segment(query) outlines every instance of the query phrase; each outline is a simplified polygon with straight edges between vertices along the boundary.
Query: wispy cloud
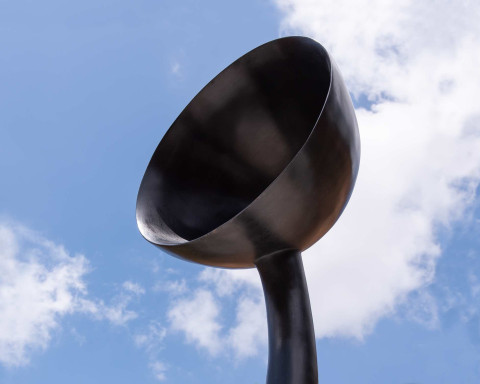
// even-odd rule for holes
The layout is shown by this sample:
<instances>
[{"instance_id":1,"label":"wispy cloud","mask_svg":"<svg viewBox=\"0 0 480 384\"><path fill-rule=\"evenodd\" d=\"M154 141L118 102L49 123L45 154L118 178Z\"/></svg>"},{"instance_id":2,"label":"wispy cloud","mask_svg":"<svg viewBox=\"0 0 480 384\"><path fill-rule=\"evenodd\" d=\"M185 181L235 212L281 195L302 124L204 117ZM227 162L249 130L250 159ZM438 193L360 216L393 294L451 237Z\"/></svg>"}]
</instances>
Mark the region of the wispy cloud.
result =
<instances>
[{"instance_id":1,"label":"wispy cloud","mask_svg":"<svg viewBox=\"0 0 480 384\"><path fill-rule=\"evenodd\" d=\"M158 292L166 292L173 296L182 295L188 291L188 287L185 279L181 279L179 280L174 280L160 281L156 282L153 287L153 291Z\"/></svg>"},{"instance_id":2,"label":"wispy cloud","mask_svg":"<svg viewBox=\"0 0 480 384\"><path fill-rule=\"evenodd\" d=\"M172 74L176 76L181 76L181 67L179 62L178 61L174 61L171 65L170 69L171 73Z\"/></svg>"},{"instance_id":3,"label":"wispy cloud","mask_svg":"<svg viewBox=\"0 0 480 384\"><path fill-rule=\"evenodd\" d=\"M175 331L180 331L185 334L187 342L194 344L205 349L212 355L217 355L221 349L221 341L219 335L221 328L219 316L219 306L217 302L210 291L203 289L197 289L191 297L183 297L174 301L168 313L168 317L170 324L170 328Z\"/></svg>"},{"instance_id":4,"label":"wispy cloud","mask_svg":"<svg viewBox=\"0 0 480 384\"><path fill-rule=\"evenodd\" d=\"M188 291L173 300L168 315L171 330L184 333L187 341L206 351L212 356L216 356L221 353L225 356L232 356L238 361L255 355L266 346L267 339L266 312L260 282L256 271L241 271L238 275L229 271L208 268L204 270L199 277L200 286L193 291ZM232 324L227 324L223 319L222 310L226 301L233 301L235 315Z\"/></svg>"},{"instance_id":5,"label":"wispy cloud","mask_svg":"<svg viewBox=\"0 0 480 384\"><path fill-rule=\"evenodd\" d=\"M0 224L0 362L6 365L17 366L28 363L31 351L45 349L48 345L53 330L58 327L60 318L76 310L76 296L85 294L86 290L83 278L88 269L88 260L82 255L72 256L62 247L40 237L23 227Z\"/></svg>"},{"instance_id":6,"label":"wispy cloud","mask_svg":"<svg viewBox=\"0 0 480 384\"><path fill-rule=\"evenodd\" d=\"M75 313L92 314L94 318L107 320L115 325L124 325L138 315L127 308L134 295L142 294L142 287L126 281L124 288L113 300L111 304L107 304L102 300L88 296L85 280L85 276L89 270L89 261L81 254L71 255L64 247L46 239L34 232L20 225L5 223L0 224L0 363L7 366L20 366L28 363L32 352L44 350L48 347L53 332L59 327L64 316Z\"/></svg>"},{"instance_id":7,"label":"wispy cloud","mask_svg":"<svg viewBox=\"0 0 480 384\"><path fill-rule=\"evenodd\" d=\"M129 281L125 281L122 285L123 289L128 292L132 293L138 296L145 294L145 290L140 284Z\"/></svg>"},{"instance_id":8,"label":"wispy cloud","mask_svg":"<svg viewBox=\"0 0 480 384\"><path fill-rule=\"evenodd\" d=\"M169 59L169 69L171 78L176 81L183 80L186 73L187 65L188 61L186 52L182 49L179 49L172 53Z\"/></svg>"},{"instance_id":9,"label":"wispy cloud","mask_svg":"<svg viewBox=\"0 0 480 384\"><path fill-rule=\"evenodd\" d=\"M230 347L234 354L236 359L241 360L248 357L255 356L267 344L268 338L268 333L267 329L265 304L260 296L252 297L244 295L238 299L236 307L236 317L235 322L228 332L227 340L226 344Z\"/></svg>"},{"instance_id":10,"label":"wispy cloud","mask_svg":"<svg viewBox=\"0 0 480 384\"><path fill-rule=\"evenodd\" d=\"M167 377L166 378L166 373L167 367L164 362L159 361L155 361L150 364L150 367L153 373L155 378L159 381L165 381Z\"/></svg>"},{"instance_id":11,"label":"wispy cloud","mask_svg":"<svg viewBox=\"0 0 480 384\"><path fill-rule=\"evenodd\" d=\"M167 334L167 329L158 322L153 320L144 331L139 332L134 335L134 342L137 347L145 351L149 360L149 367L154 377L159 381L163 381L167 379L166 370L167 372L167 365L159 359L159 355L164 345L164 340Z\"/></svg>"},{"instance_id":12,"label":"wispy cloud","mask_svg":"<svg viewBox=\"0 0 480 384\"><path fill-rule=\"evenodd\" d=\"M132 291L130 287L126 289L124 285L122 290L113 297L108 304L104 302L104 300L97 298L78 298L75 309L79 312L91 315L94 318L98 320L106 320L117 326L125 326L128 322L137 318L138 314L134 311L128 308L133 300L145 291L140 286L134 287L140 291Z\"/></svg>"},{"instance_id":13,"label":"wispy cloud","mask_svg":"<svg viewBox=\"0 0 480 384\"><path fill-rule=\"evenodd\" d=\"M163 345L163 341L167 333L167 329L158 322L153 321L149 325L145 331L135 334L134 339L136 346L144 349L150 353L158 351Z\"/></svg>"}]
</instances>

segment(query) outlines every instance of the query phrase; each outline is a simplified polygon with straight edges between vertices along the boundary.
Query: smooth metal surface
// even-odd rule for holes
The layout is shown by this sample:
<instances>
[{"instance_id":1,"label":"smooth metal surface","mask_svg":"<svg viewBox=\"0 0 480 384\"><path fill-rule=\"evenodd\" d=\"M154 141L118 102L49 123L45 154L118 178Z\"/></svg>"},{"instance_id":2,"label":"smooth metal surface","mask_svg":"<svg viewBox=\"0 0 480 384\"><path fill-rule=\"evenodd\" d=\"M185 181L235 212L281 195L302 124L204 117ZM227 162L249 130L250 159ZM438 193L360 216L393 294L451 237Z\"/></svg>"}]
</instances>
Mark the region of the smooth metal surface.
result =
<instances>
[{"instance_id":1,"label":"smooth metal surface","mask_svg":"<svg viewBox=\"0 0 480 384\"><path fill-rule=\"evenodd\" d=\"M294 383L307 384L318 382L316 351L314 331L309 298L300 251L286 250L257 259L256 265L261 278L265 296L269 337L269 360L267 378L267 383L272 384Z\"/></svg>"},{"instance_id":2,"label":"smooth metal surface","mask_svg":"<svg viewBox=\"0 0 480 384\"><path fill-rule=\"evenodd\" d=\"M202 89L177 118L159 144L147 168L138 193L136 213L138 227L145 239L175 256L204 265L233 268L258 267L264 288L268 315L269 335L269 364L268 383L303 384L317 383L315 342L310 308L300 252L311 246L331 228L347 204L357 176L360 156L360 142L353 106L338 69L324 48L313 40L303 37L289 37L272 41L253 50L234 62Z\"/></svg>"},{"instance_id":3,"label":"smooth metal surface","mask_svg":"<svg viewBox=\"0 0 480 384\"><path fill-rule=\"evenodd\" d=\"M180 257L200 264L236 268L253 267L257 257L283 249L305 250L326 233L338 218L348 200L358 171L360 147L357 126L351 101L337 68L321 45L309 38L291 37L276 40L259 47L237 60L214 79L193 99L173 124L157 147L142 181L137 201L137 223L142 234L147 240Z\"/></svg>"}]
</instances>

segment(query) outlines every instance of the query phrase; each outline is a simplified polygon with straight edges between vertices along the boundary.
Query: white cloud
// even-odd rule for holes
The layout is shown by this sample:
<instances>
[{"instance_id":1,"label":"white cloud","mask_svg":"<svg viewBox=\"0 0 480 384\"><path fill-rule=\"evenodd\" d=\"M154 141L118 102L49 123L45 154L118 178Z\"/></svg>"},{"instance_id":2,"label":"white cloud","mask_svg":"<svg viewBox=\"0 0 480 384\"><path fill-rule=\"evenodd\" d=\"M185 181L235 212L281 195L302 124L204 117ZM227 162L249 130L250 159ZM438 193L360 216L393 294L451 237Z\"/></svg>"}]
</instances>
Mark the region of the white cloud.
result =
<instances>
[{"instance_id":1,"label":"white cloud","mask_svg":"<svg viewBox=\"0 0 480 384\"><path fill-rule=\"evenodd\" d=\"M84 279L89 269L88 260L82 255L72 255L62 246L54 243L19 225L0 223L0 363L9 366L20 366L28 363L32 352L46 349L54 331L60 327L60 321L66 314L85 313L93 315L97 319L105 319L116 325L124 325L129 321L137 317L136 313L126 308L132 299L132 294L138 295L142 288L129 282L124 285L124 291L114 298L109 306L99 299L89 298Z\"/></svg>"},{"instance_id":2,"label":"white cloud","mask_svg":"<svg viewBox=\"0 0 480 384\"><path fill-rule=\"evenodd\" d=\"M213 268L206 268L199 274L199 281L207 288L211 288L218 298L227 301L235 301L235 318L234 322L230 328L225 329L223 333L216 336L222 340L221 344L224 351L231 351L237 360L241 360L256 355L261 349L265 347L268 340L268 333L266 319L266 311L262 287L258 274L256 270L235 270L237 271ZM222 304L218 299L218 307Z\"/></svg>"},{"instance_id":3,"label":"white cloud","mask_svg":"<svg viewBox=\"0 0 480 384\"><path fill-rule=\"evenodd\" d=\"M234 353L237 359L242 359L256 355L267 343L268 339L268 333L266 319L266 313L264 300L259 296L253 298L246 296L241 296L237 303L236 314L236 320L234 325L229 331L227 343Z\"/></svg>"},{"instance_id":4,"label":"white cloud","mask_svg":"<svg viewBox=\"0 0 480 384\"><path fill-rule=\"evenodd\" d=\"M187 293L173 302L168 314L171 330L183 332L188 342L193 344L215 356L221 352L228 355L232 353L235 358L239 360L256 355L260 349L265 347L267 340L266 310L259 278L254 270L233 271L207 268L198 276L202 286L191 294ZM222 319L221 315L222 303L235 300L235 319L231 327L225 327L221 325ZM242 294L238 294L241 289Z\"/></svg>"},{"instance_id":5,"label":"white cloud","mask_svg":"<svg viewBox=\"0 0 480 384\"><path fill-rule=\"evenodd\" d=\"M76 310L76 295L81 295L85 293L85 286L83 278L88 269L88 263L83 255L70 256L63 247L41 238L24 228L0 224L0 363L9 366L17 366L27 364L31 351L45 349L50 341L52 332L58 327L60 318Z\"/></svg>"},{"instance_id":6,"label":"white cloud","mask_svg":"<svg viewBox=\"0 0 480 384\"><path fill-rule=\"evenodd\" d=\"M415 69L428 78L429 70L438 67L416 67L419 56L431 59L441 65L449 62L462 48L463 43L474 43L479 34L478 19L480 15L478 2L474 0L467 0L460 2L452 2L448 0L414 2L410 0L380 0L366 1L338 0L333 4L325 0L276 0L275 2L283 12L282 28L286 31L296 31L313 37L324 44L332 53L339 64L346 79L350 90L357 94L367 93L376 98L383 92L397 97L403 93L407 98L418 91L417 87L411 87L403 82ZM477 56L477 52L466 52L470 56Z\"/></svg>"},{"instance_id":7,"label":"white cloud","mask_svg":"<svg viewBox=\"0 0 480 384\"><path fill-rule=\"evenodd\" d=\"M251 270L247 269L234 271L215 268L206 268L199 274L199 281L204 284L213 288L216 294L220 297L226 297L238 292L239 289L252 289L256 293L262 293L261 283L258 274L255 270Z\"/></svg>"},{"instance_id":8,"label":"white cloud","mask_svg":"<svg viewBox=\"0 0 480 384\"><path fill-rule=\"evenodd\" d=\"M341 336L361 339L370 332L381 317L391 315L401 307L409 319L434 328L438 323L438 305L425 288L434 280L436 260L442 255L437 228L449 228L455 220L466 219L480 179L480 106L477 99L480 88L480 3L473 1L454 2L444 1L426 1L422 2L383 0L372 1L276 0L283 13L283 31L309 35L325 45L339 65L349 88L359 100L369 99L368 106L357 109L362 145L361 165L356 187L351 200L341 219L328 234L303 254L317 338ZM265 343L265 319L262 325L260 282L255 271L236 271L207 269L199 275L203 284L212 286L218 297L237 301L237 319L234 326L223 331L229 335L226 341L239 357L255 354L259 346L249 350L249 343ZM245 333L252 322L256 324L255 337ZM219 319L215 317L215 329L221 329ZM182 311L188 312L188 302L183 302Z\"/></svg>"},{"instance_id":9,"label":"white cloud","mask_svg":"<svg viewBox=\"0 0 480 384\"><path fill-rule=\"evenodd\" d=\"M197 289L191 297L178 299L174 301L172 306L168 312L168 317L170 324L170 328L175 331L180 331L184 333L187 341L207 350L211 355L217 355L221 348L221 341L219 335L221 328L219 321L219 307L217 302L210 291L203 289Z\"/></svg>"},{"instance_id":10,"label":"white cloud","mask_svg":"<svg viewBox=\"0 0 480 384\"><path fill-rule=\"evenodd\" d=\"M349 87L356 95L367 95L372 103L371 109L357 109L362 145L362 155L359 177L352 199L342 218L326 237L305 253L304 261L310 293L317 337L343 335L361 338L370 331L380 317L391 314L408 293L424 286L433 280L436 259L442 254L436 234L437 225L449 226L454 220L460 219L475 196L480 174L480 106L476 100L480 84L480 50L479 3L472 1L457 2L365 1L336 1L280 0L276 2L284 12L283 28L302 32L315 38L326 46L339 64Z\"/></svg>"}]
</instances>

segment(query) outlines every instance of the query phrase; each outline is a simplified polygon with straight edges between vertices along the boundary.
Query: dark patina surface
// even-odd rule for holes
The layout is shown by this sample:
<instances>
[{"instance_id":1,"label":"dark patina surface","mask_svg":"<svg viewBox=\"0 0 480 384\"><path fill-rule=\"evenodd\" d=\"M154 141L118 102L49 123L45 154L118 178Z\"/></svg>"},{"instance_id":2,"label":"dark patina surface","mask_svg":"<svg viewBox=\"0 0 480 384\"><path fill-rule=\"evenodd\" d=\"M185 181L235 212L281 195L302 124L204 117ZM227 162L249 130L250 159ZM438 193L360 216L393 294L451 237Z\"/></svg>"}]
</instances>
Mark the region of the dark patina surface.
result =
<instances>
[{"instance_id":1,"label":"dark patina surface","mask_svg":"<svg viewBox=\"0 0 480 384\"><path fill-rule=\"evenodd\" d=\"M266 298L269 332L269 360L268 383L314 383L318 381L314 335L309 301L300 253L321 238L333 225L344 209L351 194L358 171L360 154L360 141L352 102L337 67L323 47L312 39L301 37L288 37L269 42L247 53L224 70L199 92L178 117L159 144L147 168L138 193L136 213L138 227L145 239L179 258L206 265L231 268L257 267L261 276Z\"/></svg>"}]
</instances>

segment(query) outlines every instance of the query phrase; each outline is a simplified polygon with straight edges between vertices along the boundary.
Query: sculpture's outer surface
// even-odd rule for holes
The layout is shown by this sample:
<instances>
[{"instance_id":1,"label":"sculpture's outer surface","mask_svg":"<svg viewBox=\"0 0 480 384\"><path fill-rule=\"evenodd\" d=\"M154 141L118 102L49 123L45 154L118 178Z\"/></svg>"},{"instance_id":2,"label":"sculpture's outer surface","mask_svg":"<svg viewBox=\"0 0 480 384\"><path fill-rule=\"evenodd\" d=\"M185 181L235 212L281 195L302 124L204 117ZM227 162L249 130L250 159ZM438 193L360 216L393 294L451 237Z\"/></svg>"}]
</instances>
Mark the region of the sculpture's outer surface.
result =
<instances>
[{"instance_id":1,"label":"sculpture's outer surface","mask_svg":"<svg viewBox=\"0 0 480 384\"><path fill-rule=\"evenodd\" d=\"M269 364L267 384L313 384L318 382L314 332L308 293L300 252L312 245L328 231L339 217L351 194L359 168L360 145L357 125L351 100L337 68L321 45L310 39L302 37L289 37L267 43L244 55L212 80L188 105L169 129L155 151L142 181L137 200L137 223L141 233L148 241L181 258L206 265L237 268L256 266L260 274L266 299L269 337Z\"/></svg>"},{"instance_id":2,"label":"sculpture's outer surface","mask_svg":"<svg viewBox=\"0 0 480 384\"><path fill-rule=\"evenodd\" d=\"M358 170L360 146L357 126L352 103L337 68L323 47L313 40L303 37L289 37L272 41L253 50L234 62L206 86L188 105L169 129L155 151L142 181L137 201L137 223L142 234L148 241L184 259L207 265L227 267L253 267L257 258L281 249L305 250L326 233L339 217L350 196Z\"/></svg>"}]
</instances>

